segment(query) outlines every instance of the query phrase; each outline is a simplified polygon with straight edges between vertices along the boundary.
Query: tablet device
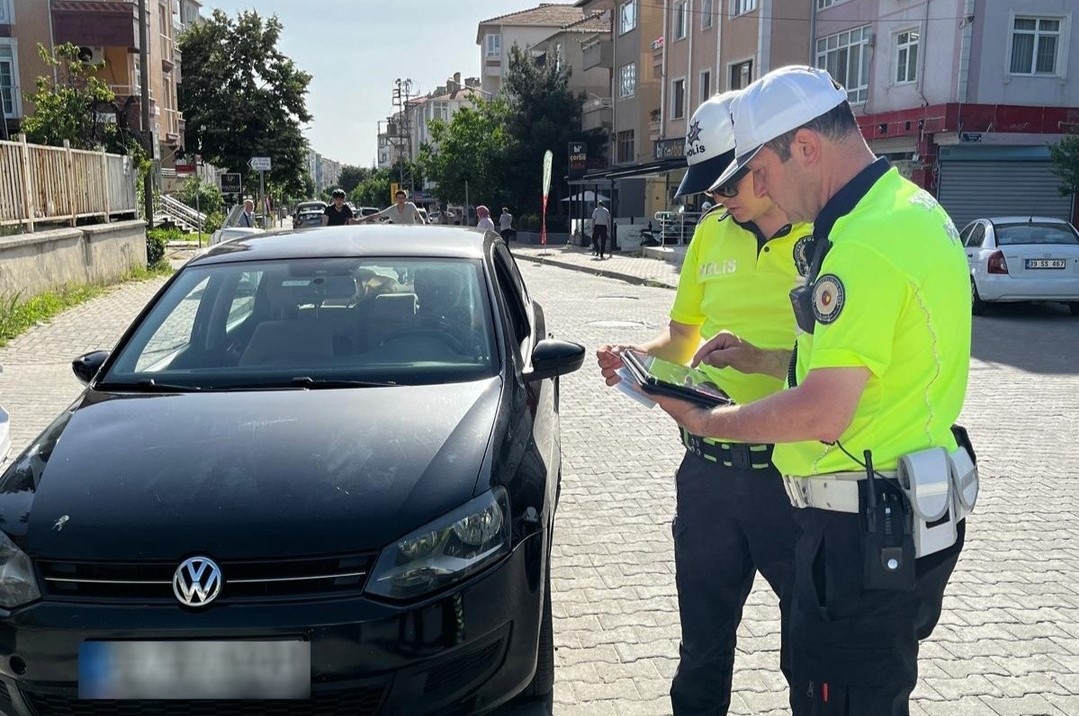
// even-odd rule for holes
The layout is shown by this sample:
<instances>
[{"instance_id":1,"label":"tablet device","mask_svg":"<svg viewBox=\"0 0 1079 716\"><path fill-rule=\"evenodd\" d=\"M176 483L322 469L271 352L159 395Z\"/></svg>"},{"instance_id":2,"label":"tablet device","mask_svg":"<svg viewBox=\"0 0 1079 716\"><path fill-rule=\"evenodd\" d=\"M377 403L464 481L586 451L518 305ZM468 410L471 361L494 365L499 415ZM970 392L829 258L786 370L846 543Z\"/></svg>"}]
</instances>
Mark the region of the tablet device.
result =
<instances>
[{"instance_id":1,"label":"tablet device","mask_svg":"<svg viewBox=\"0 0 1079 716\"><path fill-rule=\"evenodd\" d=\"M647 393L666 395L688 401L707 408L733 404L732 400L709 379L702 371L655 357L648 354L632 350L625 350L621 355L623 362L641 385L643 390Z\"/></svg>"}]
</instances>

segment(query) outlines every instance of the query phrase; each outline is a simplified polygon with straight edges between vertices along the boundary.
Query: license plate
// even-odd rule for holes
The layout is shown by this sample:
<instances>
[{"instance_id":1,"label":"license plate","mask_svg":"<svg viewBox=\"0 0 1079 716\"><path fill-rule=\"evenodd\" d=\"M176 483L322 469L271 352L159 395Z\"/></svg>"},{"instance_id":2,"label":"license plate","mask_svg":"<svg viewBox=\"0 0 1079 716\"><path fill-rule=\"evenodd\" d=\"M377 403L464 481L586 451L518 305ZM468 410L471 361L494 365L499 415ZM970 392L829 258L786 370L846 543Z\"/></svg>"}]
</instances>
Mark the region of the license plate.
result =
<instances>
[{"instance_id":1,"label":"license plate","mask_svg":"<svg viewBox=\"0 0 1079 716\"><path fill-rule=\"evenodd\" d=\"M1025 269L1064 269L1066 266L1066 259L1027 259L1025 262Z\"/></svg>"},{"instance_id":2,"label":"license plate","mask_svg":"<svg viewBox=\"0 0 1079 716\"><path fill-rule=\"evenodd\" d=\"M79 646L79 699L302 699L310 697L310 642L296 640L277 641L132 641L128 642L86 641Z\"/></svg>"}]
</instances>

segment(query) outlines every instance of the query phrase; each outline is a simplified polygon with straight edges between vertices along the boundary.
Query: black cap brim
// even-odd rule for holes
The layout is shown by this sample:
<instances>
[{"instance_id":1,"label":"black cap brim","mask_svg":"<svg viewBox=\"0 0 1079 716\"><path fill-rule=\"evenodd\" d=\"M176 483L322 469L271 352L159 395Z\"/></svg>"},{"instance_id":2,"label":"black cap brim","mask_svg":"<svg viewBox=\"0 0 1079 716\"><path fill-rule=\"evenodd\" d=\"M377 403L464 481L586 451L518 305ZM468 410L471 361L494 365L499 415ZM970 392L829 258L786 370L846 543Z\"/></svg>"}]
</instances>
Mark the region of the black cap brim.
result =
<instances>
[{"instance_id":1,"label":"black cap brim","mask_svg":"<svg viewBox=\"0 0 1079 716\"><path fill-rule=\"evenodd\" d=\"M734 151L732 150L695 164L690 165L677 190L675 196L682 196L706 191L711 186L715 179L734 158Z\"/></svg>"},{"instance_id":2,"label":"black cap brim","mask_svg":"<svg viewBox=\"0 0 1079 716\"><path fill-rule=\"evenodd\" d=\"M707 189L707 191L713 191L727 183L740 172L747 167L748 163L755 157L764 146L760 145L752 150L736 158L724 169L720 175Z\"/></svg>"}]
</instances>

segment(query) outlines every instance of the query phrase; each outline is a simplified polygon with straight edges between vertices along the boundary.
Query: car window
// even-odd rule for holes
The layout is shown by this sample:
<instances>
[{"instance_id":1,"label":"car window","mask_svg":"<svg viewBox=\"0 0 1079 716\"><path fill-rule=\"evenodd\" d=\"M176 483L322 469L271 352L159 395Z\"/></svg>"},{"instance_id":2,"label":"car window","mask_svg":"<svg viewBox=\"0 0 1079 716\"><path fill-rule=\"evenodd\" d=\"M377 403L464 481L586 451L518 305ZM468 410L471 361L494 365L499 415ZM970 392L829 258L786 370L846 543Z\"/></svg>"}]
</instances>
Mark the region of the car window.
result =
<instances>
[{"instance_id":1,"label":"car window","mask_svg":"<svg viewBox=\"0 0 1079 716\"><path fill-rule=\"evenodd\" d=\"M997 224L995 228L998 246L1034 245L1074 245L1079 244L1079 236L1074 228L1067 224L1027 222L1012 224Z\"/></svg>"},{"instance_id":2,"label":"car window","mask_svg":"<svg viewBox=\"0 0 1079 716\"><path fill-rule=\"evenodd\" d=\"M971 232L965 245L969 247L980 247L984 244L985 230L985 226L980 222L975 222L971 227Z\"/></svg>"},{"instance_id":3,"label":"car window","mask_svg":"<svg viewBox=\"0 0 1079 716\"><path fill-rule=\"evenodd\" d=\"M531 332L529 313L527 309L527 296L524 292L524 286L519 274L504 250L499 250L497 246L493 253L494 263L498 285L507 306L516 341L521 344L528 338Z\"/></svg>"},{"instance_id":4,"label":"car window","mask_svg":"<svg viewBox=\"0 0 1079 716\"><path fill-rule=\"evenodd\" d=\"M151 379L158 383L212 389L291 385L294 378L422 384L471 380L492 375L495 369L493 332L482 264L477 260L404 258L356 259L332 258L233 263L187 267L156 302L117 353L102 381L108 384L123 384Z\"/></svg>"},{"instance_id":5,"label":"car window","mask_svg":"<svg viewBox=\"0 0 1079 716\"><path fill-rule=\"evenodd\" d=\"M973 245L970 242L970 237L976 224L972 223L963 228L960 234L960 241L962 245L968 247Z\"/></svg>"}]
</instances>

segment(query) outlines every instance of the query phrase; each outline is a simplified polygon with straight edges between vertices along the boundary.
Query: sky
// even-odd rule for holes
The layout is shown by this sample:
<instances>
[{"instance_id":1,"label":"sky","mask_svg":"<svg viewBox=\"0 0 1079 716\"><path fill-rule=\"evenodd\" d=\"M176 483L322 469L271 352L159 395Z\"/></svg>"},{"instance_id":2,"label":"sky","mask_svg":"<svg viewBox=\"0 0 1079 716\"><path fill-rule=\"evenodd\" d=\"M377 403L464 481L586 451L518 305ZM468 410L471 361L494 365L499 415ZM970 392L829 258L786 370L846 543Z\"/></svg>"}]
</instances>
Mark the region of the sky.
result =
<instances>
[{"instance_id":1,"label":"sky","mask_svg":"<svg viewBox=\"0 0 1079 716\"><path fill-rule=\"evenodd\" d=\"M277 48L313 77L309 86L308 109L315 118L305 132L313 149L331 160L371 167L377 152L377 123L393 113L392 94L396 78L413 80L413 93L425 94L441 85L457 71L464 77L479 76L480 48L475 42L478 25L483 20L537 6L540 0L257 0L204 0L203 15L219 8L234 17L240 10L255 9L263 16L277 15L285 28Z\"/></svg>"}]
</instances>

